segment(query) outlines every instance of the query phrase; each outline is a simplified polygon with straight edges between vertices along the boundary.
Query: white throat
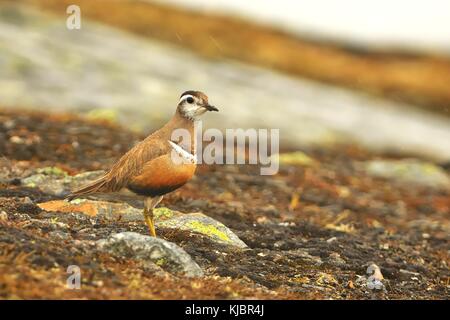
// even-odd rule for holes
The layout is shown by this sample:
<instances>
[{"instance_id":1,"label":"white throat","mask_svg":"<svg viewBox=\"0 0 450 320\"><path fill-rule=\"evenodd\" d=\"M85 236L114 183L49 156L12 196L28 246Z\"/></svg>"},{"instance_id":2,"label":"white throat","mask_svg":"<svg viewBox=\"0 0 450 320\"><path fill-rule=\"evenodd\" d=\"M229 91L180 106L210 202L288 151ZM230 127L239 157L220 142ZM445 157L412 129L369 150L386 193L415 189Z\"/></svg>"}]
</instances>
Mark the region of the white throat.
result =
<instances>
[{"instance_id":1,"label":"white throat","mask_svg":"<svg viewBox=\"0 0 450 320\"><path fill-rule=\"evenodd\" d=\"M173 150L181 159L183 163L189 163L196 164L197 162L197 158L195 154L191 154L191 153L187 151L177 144L169 140L168 141L171 146Z\"/></svg>"}]
</instances>

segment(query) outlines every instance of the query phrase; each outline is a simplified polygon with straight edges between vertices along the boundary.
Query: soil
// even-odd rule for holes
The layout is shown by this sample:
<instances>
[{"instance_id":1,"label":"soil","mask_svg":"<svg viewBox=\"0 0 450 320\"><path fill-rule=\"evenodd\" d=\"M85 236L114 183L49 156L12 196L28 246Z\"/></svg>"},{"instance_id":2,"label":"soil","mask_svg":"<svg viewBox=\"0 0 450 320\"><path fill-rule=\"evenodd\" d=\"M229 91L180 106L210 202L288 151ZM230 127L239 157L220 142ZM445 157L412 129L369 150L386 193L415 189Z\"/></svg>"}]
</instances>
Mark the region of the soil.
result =
<instances>
[{"instance_id":1,"label":"soil","mask_svg":"<svg viewBox=\"0 0 450 320\"><path fill-rule=\"evenodd\" d=\"M92 242L117 232L132 231L147 234L145 224L122 221L113 222L77 214L42 211L36 204L57 198L38 189L21 186L21 180L39 167L56 166L74 174L91 170L105 169L143 136L111 123L87 121L70 115L53 115L2 110L0 114L0 153L3 157L0 169L0 298L175 299L233 299L237 298L288 299L449 299L449 251L450 192L411 185L404 185L365 175L356 164L371 159L399 157L394 155L373 154L355 146L338 146L327 149L308 149L302 150L318 162L315 167L283 166L275 176L259 176L259 167L248 165L237 166L217 165L199 167L195 179L165 198L162 205L184 212L200 211L228 226L250 247L246 251L216 244L200 234L159 228L159 236L184 248L205 272L205 278L193 279L170 275L161 276L140 266L138 261L115 258L92 248ZM366 270L370 263L378 264L384 277L385 290L369 290L365 284ZM68 265L79 265L82 271L82 286L80 290L66 289L67 269ZM141 203L132 197L105 195L110 201L126 201L141 208Z\"/></svg>"}]
</instances>

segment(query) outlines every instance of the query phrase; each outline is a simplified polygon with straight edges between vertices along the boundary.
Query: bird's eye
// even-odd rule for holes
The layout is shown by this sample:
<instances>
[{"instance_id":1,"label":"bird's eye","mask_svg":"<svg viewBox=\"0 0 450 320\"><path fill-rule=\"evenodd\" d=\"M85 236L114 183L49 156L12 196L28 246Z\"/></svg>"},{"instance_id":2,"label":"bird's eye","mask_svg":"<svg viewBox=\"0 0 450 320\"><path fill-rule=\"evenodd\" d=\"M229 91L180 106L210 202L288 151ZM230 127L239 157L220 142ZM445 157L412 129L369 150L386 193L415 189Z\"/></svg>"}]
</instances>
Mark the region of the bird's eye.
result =
<instances>
[{"instance_id":1,"label":"bird's eye","mask_svg":"<svg viewBox=\"0 0 450 320\"><path fill-rule=\"evenodd\" d=\"M191 97L189 97L185 100L190 104L194 103L194 99Z\"/></svg>"}]
</instances>

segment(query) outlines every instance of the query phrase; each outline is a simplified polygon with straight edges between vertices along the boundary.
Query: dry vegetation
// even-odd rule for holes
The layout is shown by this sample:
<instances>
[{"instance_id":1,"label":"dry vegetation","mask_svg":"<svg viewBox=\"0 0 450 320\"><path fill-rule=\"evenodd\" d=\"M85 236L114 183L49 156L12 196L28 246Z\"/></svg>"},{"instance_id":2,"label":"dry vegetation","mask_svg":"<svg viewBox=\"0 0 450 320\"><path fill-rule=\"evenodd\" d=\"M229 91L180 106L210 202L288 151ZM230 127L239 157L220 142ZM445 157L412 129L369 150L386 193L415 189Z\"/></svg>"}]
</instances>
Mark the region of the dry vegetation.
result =
<instances>
[{"instance_id":1,"label":"dry vegetation","mask_svg":"<svg viewBox=\"0 0 450 320\"><path fill-rule=\"evenodd\" d=\"M81 6L83 16L144 36L170 42L190 49L208 58L232 58L283 71L288 73L339 85L355 88L374 94L427 107L439 112L449 114L450 110L450 59L440 56L382 52L345 47L329 43L320 43L300 38L263 26L241 20L237 18L218 16L196 12L194 13L172 7L135 1L95 0L80 0L76 2ZM22 0L53 12L63 15L67 6L74 2L70 0Z\"/></svg>"}]
</instances>

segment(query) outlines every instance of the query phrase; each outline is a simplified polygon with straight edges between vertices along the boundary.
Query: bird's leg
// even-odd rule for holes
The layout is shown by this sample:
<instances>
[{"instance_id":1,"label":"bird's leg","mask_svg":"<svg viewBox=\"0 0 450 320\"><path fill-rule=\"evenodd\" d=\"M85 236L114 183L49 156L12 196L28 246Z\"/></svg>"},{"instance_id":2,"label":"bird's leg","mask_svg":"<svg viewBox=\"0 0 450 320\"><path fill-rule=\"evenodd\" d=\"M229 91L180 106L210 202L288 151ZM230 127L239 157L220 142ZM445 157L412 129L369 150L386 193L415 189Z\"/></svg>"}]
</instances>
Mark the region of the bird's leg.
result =
<instances>
[{"instance_id":1,"label":"bird's leg","mask_svg":"<svg viewBox=\"0 0 450 320\"><path fill-rule=\"evenodd\" d=\"M154 216L153 211L155 207L159 204L163 197L161 196L151 198L151 197L145 199L144 204L144 218L147 225L149 229L150 235L156 237L156 234L154 222Z\"/></svg>"},{"instance_id":2,"label":"bird's leg","mask_svg":"<svg viewBox=\"0 0 450 320\"><path fill-rule=\"evenodd\" d=\"M152 236L156 236L155 228L154 227L153 223L153 219L150 219L147 207L144 207L143 215L144 215L145 222L147 225L149 229L149 231Z\"/></svg>"}]
</instances>

